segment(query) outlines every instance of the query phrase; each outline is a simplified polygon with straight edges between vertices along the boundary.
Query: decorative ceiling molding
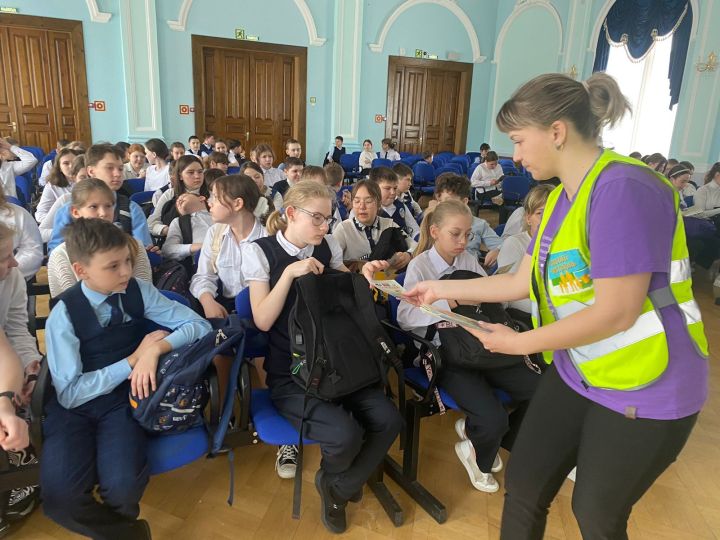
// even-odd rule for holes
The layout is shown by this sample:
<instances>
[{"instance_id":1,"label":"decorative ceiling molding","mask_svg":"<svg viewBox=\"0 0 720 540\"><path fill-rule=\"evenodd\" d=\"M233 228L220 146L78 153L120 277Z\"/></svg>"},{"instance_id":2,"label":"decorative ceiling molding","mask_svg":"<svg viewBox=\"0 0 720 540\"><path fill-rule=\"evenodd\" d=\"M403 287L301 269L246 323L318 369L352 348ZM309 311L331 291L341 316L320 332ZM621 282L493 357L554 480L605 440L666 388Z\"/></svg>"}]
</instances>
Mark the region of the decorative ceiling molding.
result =
<instances>
[{"instance_id":1,"label":"decorative ceiling molding","mask_svg":"<svg viewBox=\"0 0 720 540\"><path fill-rule=\"evenodd\" d=\"M481 55L479 40L474 27L470 19L463 9L457 4L455 0L406 0L395 9L386 20L381 30L375 43L369 44L370 50L377 53L382 52L388 33L393 25L404 12L418 5L425 4L431 4L440 6L445 8L455 15L463 25L466 31L472 47L474 63L481 63L485 61L486 57Z\"/></svg>"},{"instance_id":2,"label":"decorative ceiling molding","mask_svg":"<svg viewBox=\"0 0 720 540\"><path fill-rule=\"evenodd\" d=\"M98 7L96 0L85 0L90 14L91 21L99 23L106 23L112 18L112 13L105 12L101 12Z\"/></svg>"},{"instance_id":3,"label":"decorative ceiling molding","mask_svg":"<svg viewBox=\"0 0 720 540\"><path fill-rule=\"evenodd\" d=\"M305 0L293 0L301 14L305 23L307 29L309 41L309 45L314 46L323 46L328 39L319 37L317 33L317 28L311 11ZM180 8L177 20L168 20L167 23L172 30L179 31L185 31L187 26L187 21L190 10L194 0L184 0Z\"/></svg>"}]
</instances>

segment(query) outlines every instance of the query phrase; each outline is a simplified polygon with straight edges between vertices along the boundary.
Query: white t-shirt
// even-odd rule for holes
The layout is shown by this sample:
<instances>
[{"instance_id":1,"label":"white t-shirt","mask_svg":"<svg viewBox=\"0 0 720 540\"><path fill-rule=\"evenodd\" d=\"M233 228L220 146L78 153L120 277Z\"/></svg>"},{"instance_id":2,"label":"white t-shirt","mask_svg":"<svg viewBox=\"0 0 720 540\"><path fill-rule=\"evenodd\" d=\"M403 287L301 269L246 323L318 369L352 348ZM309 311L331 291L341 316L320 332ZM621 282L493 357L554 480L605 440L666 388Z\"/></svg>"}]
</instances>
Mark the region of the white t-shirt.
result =
<instances>
[{"instance_id":1,"label":"white t-shirt","mask_svg":"<svg viewBox=\"0 0 720 540\"><path fill-rule=\"evenodd\" d=\"M154 165L150 165L146 170L144 191L155 191L166 186L170 183L169 169L169 165L167 165L161 169L159 169Z\"/></svg>"}]
</instances>

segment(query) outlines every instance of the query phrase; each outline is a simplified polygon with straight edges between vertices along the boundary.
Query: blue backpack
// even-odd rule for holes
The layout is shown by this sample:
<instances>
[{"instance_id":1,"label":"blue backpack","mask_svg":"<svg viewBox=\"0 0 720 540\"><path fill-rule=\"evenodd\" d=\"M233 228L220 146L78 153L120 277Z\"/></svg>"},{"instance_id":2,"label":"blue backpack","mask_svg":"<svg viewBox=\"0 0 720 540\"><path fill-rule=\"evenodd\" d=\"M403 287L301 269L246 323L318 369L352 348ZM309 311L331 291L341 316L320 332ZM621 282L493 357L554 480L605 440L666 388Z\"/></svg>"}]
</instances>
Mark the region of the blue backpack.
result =
<instances>
[{"instance_id":1,"label":"blue backpack","mask_svg":"<svg viewBox=\"0 0 720 540\"><path fill-rule=\"evenodd\" d=\"M153 433L181 432L203 423L203 413L209 397L209 386L206 374L208 368L214 357L218 355L235 356L237 351L243 349L245 333L243 325L236 316L230 316L222 327L210 332L200 339L162 356L158 362L156 378L157 390L149 397L141 400L131 395L129 397L133 417L147 431Z\"/></svg>"}]
</instances>

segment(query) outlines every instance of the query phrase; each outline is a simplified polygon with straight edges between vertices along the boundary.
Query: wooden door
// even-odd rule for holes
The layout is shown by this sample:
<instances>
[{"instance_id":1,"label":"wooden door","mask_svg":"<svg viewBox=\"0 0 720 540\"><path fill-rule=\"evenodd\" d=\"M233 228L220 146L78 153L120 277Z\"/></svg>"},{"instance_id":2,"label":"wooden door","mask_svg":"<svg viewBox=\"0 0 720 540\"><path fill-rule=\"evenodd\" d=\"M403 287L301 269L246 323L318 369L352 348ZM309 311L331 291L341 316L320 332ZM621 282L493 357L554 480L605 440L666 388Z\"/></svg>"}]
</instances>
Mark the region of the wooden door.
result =
<instances>
[{"instance_id":1,"label":"wooden door","mask_svg":"<svg viewBox=\"0 0 720 540\"><path fill-rule=\"evenodd\" d=\"M82 31L82 22L35 17L12 15L0 15L0 68L5 76L0 86L0 135L17 138L23 145L38 146L48 151L55 147L56 141L60 139L91 141Z\"/></svg>"},{"instance_id":2,"label":"wooden door","mask_svg":"<svg viewBox=\"0 0 720 540\"><path fill-rule=\"evenodd\" d=\"M397 150L414 153L426 151L436 152L448 150L460 153L465 151L470 91L473 65L469 64L397 57L391 56L389 62L387 109L386 136L397 142Z\"/></svg>"},{"instance_id":3,"label":"wooden door","mask_svg":"<svg viewBox=\"0 0 720 540\"><path fill-rule=\"evenodd\" d=\"M288 138L296 138L304 145L305 136L306 48L264 44L198 36L192 36L197 132L212 131L216 136L235 138L241 141L248 151L260 143L270 144L274 151L277 163L283 159L285 142Z\"/></svg>"}]
</instances>

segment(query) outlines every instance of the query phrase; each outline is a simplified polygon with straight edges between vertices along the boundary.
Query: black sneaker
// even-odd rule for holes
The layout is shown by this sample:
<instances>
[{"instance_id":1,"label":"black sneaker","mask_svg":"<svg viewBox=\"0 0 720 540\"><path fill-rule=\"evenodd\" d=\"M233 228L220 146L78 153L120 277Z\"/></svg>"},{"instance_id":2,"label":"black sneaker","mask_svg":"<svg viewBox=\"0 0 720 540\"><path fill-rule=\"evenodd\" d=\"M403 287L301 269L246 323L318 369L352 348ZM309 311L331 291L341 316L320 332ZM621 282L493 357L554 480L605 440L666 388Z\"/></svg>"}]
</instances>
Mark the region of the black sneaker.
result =
<instances>
[{"instance_id":1,"label":"black sneaker","mask_svg":"<svg viewBox=\"0 0 720 540\"><path fill-rule=\"evenodd\" d=\"M330 532L338 534L345 532L347 528L346 516L345 509L346 503L342 503L336 499L332 492L331 487L327 484L324 472L321 468L316 474L315 479L315 484L321 499L321 519L324 525Z\"/></svg>"},{"instance_id":2,"label":"black sneaker","mask_svg":"<svg viewBox=\"0 0 720 540\"><path fill-rule=\"evenodd\" d=\"M349 501L354 503L358 503L362 501L363 495L363 488L361 488L361 489L350 497Z\"/></svg>"},{"instance_id":3,"label":"black sneaker","mask_svg":"<svg viewBox=\"0 0 720 540\"><path fill-rule=\"evenodd\" d=\"M138 533L138 539L147 540L152 540L151 532L149 524L146 520L142 519L138 519L135 523L135 528Z\"/></svg>"},{"instance_id":4,"label":"black sneaker","mask_svg":"<svg viewBox=\"0 0 720 540\"><path fill-rule=\"evenodd\" d=\"M298 447L295 445L281 445L278 450L275 467L278 476L283 479L291 479L295 477L297 467Z\"/></svg>"},{"instance_id":5,"label":"black sneaker","mask_svg":"<svg viewBox=\"0 0 720 540\"><path fill-rule=\"evenodd\" d=\"M5 516L8 521L17 521L29 515L36 507L39 501L39 490L38 486L26 486L26 487L14 489L11 492Z\"/></svg>"}]
</instances>

